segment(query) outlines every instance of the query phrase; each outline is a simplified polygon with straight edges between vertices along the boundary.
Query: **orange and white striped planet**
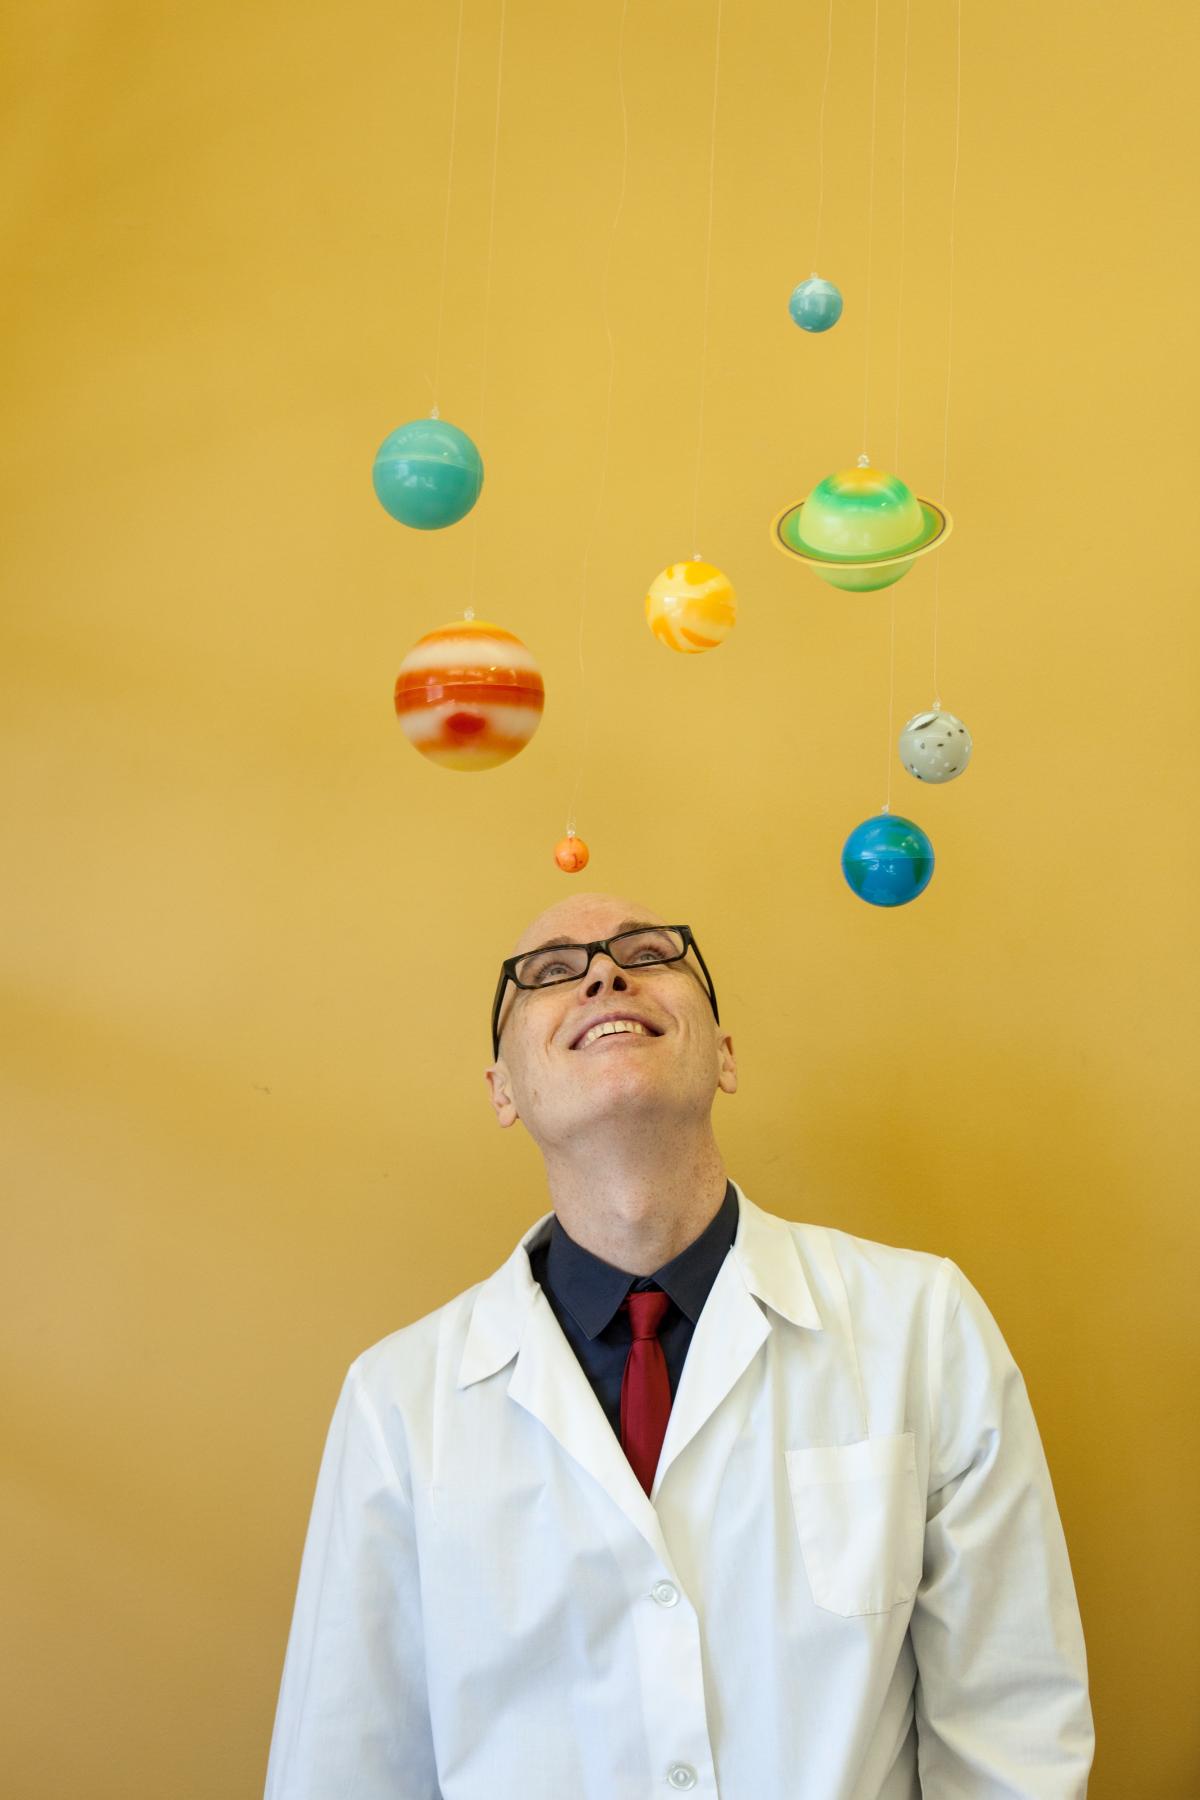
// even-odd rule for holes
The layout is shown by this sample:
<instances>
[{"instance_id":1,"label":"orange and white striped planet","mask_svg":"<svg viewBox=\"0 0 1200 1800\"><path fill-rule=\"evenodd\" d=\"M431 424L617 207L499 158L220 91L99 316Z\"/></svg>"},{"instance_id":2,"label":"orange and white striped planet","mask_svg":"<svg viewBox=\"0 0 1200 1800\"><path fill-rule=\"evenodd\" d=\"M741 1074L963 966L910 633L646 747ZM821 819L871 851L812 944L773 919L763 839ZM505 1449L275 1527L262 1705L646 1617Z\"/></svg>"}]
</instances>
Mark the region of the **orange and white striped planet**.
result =
<instances>
[{"instance_id":1,"label":"orange and white striped planet","mask_svg":"<svg viewBox=\"0 0 1200 1800\"><path fill-rule=\"evenodd\" d=\"M719 646L736 623L737 601L729 578L716 567L701 560L671 564L653 580L644 604L649 628L662 643L676 652L695 654Z\"/></svg>"},{"instance_id":2,"label":"orange and white striped planet","mask_svg":"<svg viewBox=\"0 0 1200 1800\"><path fill-rule=\"evenodd\" d=\"M512 633L486 621L462 619L421 636L402 661L395 685L394 707L404 734L419 752L440 766L464 772L491 769L511 759L526 746L540 722L544 704L544 686L538 666L526 645Z\"/></svg>"}]
</instances>

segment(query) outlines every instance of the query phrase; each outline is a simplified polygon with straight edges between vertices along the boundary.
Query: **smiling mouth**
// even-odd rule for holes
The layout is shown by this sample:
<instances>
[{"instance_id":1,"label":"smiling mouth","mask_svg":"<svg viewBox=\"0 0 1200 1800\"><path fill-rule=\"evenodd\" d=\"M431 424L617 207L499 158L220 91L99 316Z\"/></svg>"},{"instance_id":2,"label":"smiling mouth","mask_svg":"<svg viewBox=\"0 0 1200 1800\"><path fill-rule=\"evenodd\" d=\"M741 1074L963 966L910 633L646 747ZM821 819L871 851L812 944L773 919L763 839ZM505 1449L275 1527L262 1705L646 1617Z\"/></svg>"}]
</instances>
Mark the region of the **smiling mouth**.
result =
<instances>
[{"instance_id":1,"label":"smiling mouth","mask_svg":"<svg viewBox=\"0 0 1200 1800\"><path fill-rule=\"evenodd\" d=\"M656 1037L660 1034L642 1023L631 1019L618 1019L601 1022L589 1029L573 1048L581 1051L602 1038L624 1036Z\"/></svg>"}]
</instances>

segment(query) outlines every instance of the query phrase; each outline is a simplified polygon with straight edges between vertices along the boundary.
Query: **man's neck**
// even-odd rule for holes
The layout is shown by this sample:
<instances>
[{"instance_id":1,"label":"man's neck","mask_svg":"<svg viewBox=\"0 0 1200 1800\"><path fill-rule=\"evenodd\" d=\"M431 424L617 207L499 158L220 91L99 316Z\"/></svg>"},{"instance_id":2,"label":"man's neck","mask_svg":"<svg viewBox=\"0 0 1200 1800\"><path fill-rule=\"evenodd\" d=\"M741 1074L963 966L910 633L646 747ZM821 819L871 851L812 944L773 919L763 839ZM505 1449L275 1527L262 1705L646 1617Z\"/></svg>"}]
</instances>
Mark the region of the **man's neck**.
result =
<instances>
[{"instance_id":1,"label":"man's neck","mask_svg":"<svg viewBox=\"0 0 1200 1800\"><path fill-rule=\"evenodd\" d=\"M602 1260L630 1274L648 1276L678 1255L706 1229L723 1203L727 1179L720 1152L710 1129L691 1142L657 1145L649 1155L644 1143L632 1157L621 1143L610 1146L606 1153L585 1158L546 1153L547 1178L553 1209L570 1237Z\"/></svg>"}]
</instances>

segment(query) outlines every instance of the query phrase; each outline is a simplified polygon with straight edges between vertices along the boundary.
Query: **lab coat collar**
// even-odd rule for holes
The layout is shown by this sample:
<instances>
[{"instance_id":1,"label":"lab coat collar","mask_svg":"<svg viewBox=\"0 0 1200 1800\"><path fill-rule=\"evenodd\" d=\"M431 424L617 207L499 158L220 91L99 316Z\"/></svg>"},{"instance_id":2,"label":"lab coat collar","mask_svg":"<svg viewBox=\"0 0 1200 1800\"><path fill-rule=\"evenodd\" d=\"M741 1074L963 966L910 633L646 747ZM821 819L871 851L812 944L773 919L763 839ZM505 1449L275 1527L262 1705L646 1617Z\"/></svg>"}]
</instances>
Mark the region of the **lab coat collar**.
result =
<instances>
[{"instance_id":1,"label":"lab coat collar","mask_svg":"<svg viewBox=\"0 0 1200 1800\"><path fill-rule=\"evenodd\" d=\"M518 1352L530 1311L543 1292L532 1274L528 1252L550 1237L556 1215L551 1210L530 1227L505 1263L482 1283L477 1294L456 1385L460 1389L501 1369ZM737 1266L747 1290L796 1326L820 1331L823 1326L787 1221L759 1209L734 1182L739 1211L738 1226L729 1257Z\"/></svg>"},{"instance_id":2,"label":"lab coat collar","mask_svg":"<svg viewBox=\"0 0 1200 1800\"><path fill-rule=\"evenodd\" d=\"M695 1328L671 1413L650 1496L644 1492L530 1265L529 1250L549 1236L555 1214L547 1213L530 1228L509 1258L476 1292L456 1386L460 1390L495 1374L516 1357L506 1394L540 1421L561 1445L615 1499L664 1565L672 1565L653 1502L671 1466L740 1377L774 1327L758 1301L793 1325L819 1332L823 1327L790 1226L785 1220L761 1210L734 1184L739 1211L737 1232Z\"/></svg>"}]
</instances>

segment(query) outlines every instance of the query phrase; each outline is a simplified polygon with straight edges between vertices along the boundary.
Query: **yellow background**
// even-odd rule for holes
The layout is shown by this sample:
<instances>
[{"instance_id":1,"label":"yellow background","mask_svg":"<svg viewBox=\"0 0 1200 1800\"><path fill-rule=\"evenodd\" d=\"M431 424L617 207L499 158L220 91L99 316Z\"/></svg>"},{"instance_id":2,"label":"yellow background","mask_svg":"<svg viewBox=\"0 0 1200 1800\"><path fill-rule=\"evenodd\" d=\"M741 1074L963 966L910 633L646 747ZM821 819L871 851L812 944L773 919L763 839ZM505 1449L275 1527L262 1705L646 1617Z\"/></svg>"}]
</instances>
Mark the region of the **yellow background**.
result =
<instances>
[{"instance_id":1,"label":"yellow background","mask_svg":"<svg viewBox=\"0 0 1200 1800\"><path fill-rule=\"evenodd\" d=\"M10 11L4 64L3 845L5 1292L4 1789L22 1800L223 1800L260 1793L315 1470L343 1371L359 1350L489 1274L548 1203L531 1142L496 1132L482 1081L494 970L528 915L579 886L626 893L696 928L740 1057L742 1091L717 1109L729 1169L766 1210L953 1257L983 1292L1026 1375L1055 1481L1085 1622L1098 1731L1094 1800L1183 1800L1197 1791L1196 1038L1195 8L1153 0L1128 18L1034 0L965 4L948 466L943 489L957 17L951 0L912 0L903 279L900 255L903 5L882 0L870 334L866 306L873 8L835 0L820 267L847 296L836 331L801 334L785 302L812 267L826 7L726 2L722 27L698 541L694 541L716 12L698 0L630 0L623 48L628 147L622 214L621 1L508 0L496 139L499 0L466 0L438 404L482 445L487 479L477 511L453 530L418 534L388 519L370 488L376 445L434 403L457 7L25 0ZM463 778L420 760L392 716L394 671L413 639L471 605L523 637L545 671L547 711L530 749L500 771ZM955 516L950 542L881 595L840 595L770 547L771 517L861 450L867 398L870 452ZM853 899L838 866L844 836L887 798L930 831L938 868L917 904L887 913ZM671 656L646 631L641 600L654 574L698 550L729 573L741 601L736 632L709 656ZM896 597L894 734L933 698L934 565L940 565L938 688L976 738L965 778L919 789L889 749L891 598ZM592 867L574 883L551 866L576 783Z\"/></svg>"}]
</instances>

